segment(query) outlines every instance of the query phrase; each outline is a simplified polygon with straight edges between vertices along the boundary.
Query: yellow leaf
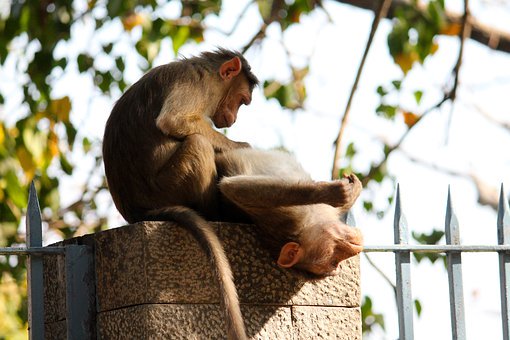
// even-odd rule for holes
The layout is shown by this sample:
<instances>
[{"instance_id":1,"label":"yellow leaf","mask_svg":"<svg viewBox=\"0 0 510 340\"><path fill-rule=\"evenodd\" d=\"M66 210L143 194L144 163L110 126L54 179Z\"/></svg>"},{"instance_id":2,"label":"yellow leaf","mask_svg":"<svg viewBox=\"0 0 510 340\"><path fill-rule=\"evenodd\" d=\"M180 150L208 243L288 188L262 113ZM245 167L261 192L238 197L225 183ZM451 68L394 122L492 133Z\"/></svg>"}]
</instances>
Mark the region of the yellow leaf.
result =
<instances>
[{"instance_id":1,"label":"yellow leaf","mask_svg":"<svg viewBox=\"0 0 510 340\"><path fill-rule=\"evenodd\" d=\"M274 81L264 88L264 96L268 97L272 95L278 91L282 86L283 85L276 81Z\"/></svg>"},{"instance_id":2,"label":"yellow leaf","mask_svg":"<svg viewBox=\"0 0 510 340\"><path fill-rule=\"evenodd\" d=\"M51 101L50 108L51 112L55 114L59 120L57 121L61 121L65 123L69 122L69 116L71 109L71 104L70 99L67 95L65 97Z\"/></svg>"},{"instance_id":3,"label":"yellow leaf","mask_svg":"<svg viewBox=\"0 0 510 340\"><path fill-rule=\"evenodd\" d=\"M26 176L28 181L29 181L35 176L36 166L31 153L23 146L21 146L16 149L16 154L19 162Z\"/></svg>"},{"instance_id":4,"label":"yellow leaf","mask_svg":"<svg viewBox=\"0 0 510 340\"><path fill-rule=\"evenodd\" d=\"M135 26L140 25L144 23L144 18L142 15L135 13L130 13L122 18L122 22L123 26L126 31L131 31Z\"/></svg>"},{"instance_id":5,"label":"yellow leaf","mask_svg":"<svg viewBox=\"0 0 510 340\"><path fill-rule=\"evenodd\" d=\"M441 29L439 33L442 35L457 36L459 35L462 29L462 25L459 23L450 23L450 24L445 26L442 28Z\"/></svg>"},{"instance_id":6,"label":"yellow leaf","mask_svg":"<svg viewBox=\"0 0 510 340\"><path fill-rule=\"evenodd\" d=\"M0 144L2 144L3 145L5 140L5 136L4 127L1 121L0 124Z\"/></svg>"},{"instance_id":7,"label":"yellow leaf","mask_svg":"<svg viewBox=\"0 0 510 340\"><path fill-rule=\"evenodd\" d=\"M420 118L421 117L409 111L406 111L402 112L404 120L404 123L410 128L416 124L419 120Z\"/></svg>"},{"instance_id":8,"label":"yellow leaf","mask_svg":"<svg viewBox=\"0 0 510 340\"><path fill-rule=\"evenodd\" d=\"M431 47L430 52L431 55L435 54L437 51L439 47L439 45L438 44L434 42Z\"/></svg>"},{"instance_id":9,"label":"yellow leaf","mask_svg":"<svg viewBox=\"0 0 510 340\"><path fill-rule=\"evenodd\" d=\"M7 131L9 136L14 139L15 138L19 136L19 130L15 127L11 127L13 128L8 129L8 131Z\"/></svg>"},{"instance_id":10,"label":"yellow leaf","mask_svg":"<svg viewBox=\"0 0 510 340\"><path fill-rule=\"evenodd\" d=\"M88 8L89 10L93 9L96 5L97 0L89 0L88 3Z\"/></svg>"},{"instance_id":11,"label":"yellow leaf","mask_svg":"<svg viewBox=\"0 0 510 340\"><path fill-rule=\"evenodd\" d=\"M59 156L60 152L58 145L58 136L52 131L51 130L48 136L48 149L50 152L51 157Z\"/></svg>"},{"instance_id":12,"label":"yellow leaf","mask_svg":"<svg viewBox=\"0 0 510 340\"><path fill-rule=\"evenodd\" d=\"M395 56L394 58L395 64L396 62L404 73L405 74L411 69L414 63L414 62L418 60L418 55L414 52L410 52L412 53L401 53Z\"/></svg>"},{"instance_id":13,"label":"yellow leaf","mask_svg":"<svg viewBox=\"0 0 510 340\"><path fill-rule=\"evenodd\" d=\"M292 68L293 76L295 80L301 80L305 78L305 77L309 72L309 67L307 67L300 69Z\"/></svg>"}]
</instances>

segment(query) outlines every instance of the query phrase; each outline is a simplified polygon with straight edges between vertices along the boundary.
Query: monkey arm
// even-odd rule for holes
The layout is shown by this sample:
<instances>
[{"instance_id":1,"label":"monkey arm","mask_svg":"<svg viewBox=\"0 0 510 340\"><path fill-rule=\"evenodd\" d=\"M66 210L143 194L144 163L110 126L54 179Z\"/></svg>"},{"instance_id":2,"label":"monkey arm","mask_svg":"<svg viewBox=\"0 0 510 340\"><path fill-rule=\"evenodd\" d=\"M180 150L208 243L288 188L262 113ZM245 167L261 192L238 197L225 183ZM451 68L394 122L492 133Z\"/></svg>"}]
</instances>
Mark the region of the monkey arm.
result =
<instances>
[{"instance_id":1,"label":"monkey arm","mask_svg":"<svg viewBox=\"0 0 510 340\"><path fill-rule=\"evenodd\" d=\"M191 135L197 134L204 136L210 143L212 145L215 152L221 152L233 149L245 147L249 147L249 144L240 142L236 142L229 139L223 134L215 130L212 126L201 114L194 113L175 112L171 114L166 112L160 114L156 121L157 128L168 136L172 137L179 140L182 140Z\"/></svg>"},{"instance_id":2,"label":"monkey arm","mask_svg":"<svg viewBox=\"0 0 510 340\"><path fill-rule=\"evenodd\" d=\"M359 195L361 188L358 180L350 177L331 182L298 181L279 178L271 176L233 176L223 178L219 184L220 191L230 200L241 207L250 208L270 208L301 205L317 204L321 203L330 205L346 211L350 208Z\"/></svg>"}]
</instances>

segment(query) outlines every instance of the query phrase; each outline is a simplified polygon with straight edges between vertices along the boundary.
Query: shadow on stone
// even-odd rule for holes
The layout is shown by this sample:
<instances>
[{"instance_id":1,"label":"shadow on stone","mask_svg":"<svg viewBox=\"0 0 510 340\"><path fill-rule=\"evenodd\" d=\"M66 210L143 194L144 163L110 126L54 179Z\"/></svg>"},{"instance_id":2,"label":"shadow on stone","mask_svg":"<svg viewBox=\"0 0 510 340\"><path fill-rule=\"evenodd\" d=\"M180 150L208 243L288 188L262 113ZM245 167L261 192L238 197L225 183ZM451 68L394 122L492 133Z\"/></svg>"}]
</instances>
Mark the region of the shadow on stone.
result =
<instances>
[{"instance_id":1,"label":"shadow on stone","mask_svg":"<svg viewBox=\"0 0 510 340\"><path fill-rule=\"evenodd\" d=\"M150 338L225 339L224 317L219 304L218 284L210 263L194 238L188 231L172 223L166 222L142 222L78 238L66 240L65 244L74 243L91 245L95 250L97 333L101 339ZM304 339L315 338L361 339L360 291L359 286L359 258L355 257L343 262L340 275L315 282L307 282L276 266L270 256L261 246L255 235L255 226L243 224L213 223L224 245L233 270L248 334L252 338ZM45 260L45 285L46 327L49 337L57 339L65 334L65 288L63 259L55 256Z\"/></svg>"}]
</instances>

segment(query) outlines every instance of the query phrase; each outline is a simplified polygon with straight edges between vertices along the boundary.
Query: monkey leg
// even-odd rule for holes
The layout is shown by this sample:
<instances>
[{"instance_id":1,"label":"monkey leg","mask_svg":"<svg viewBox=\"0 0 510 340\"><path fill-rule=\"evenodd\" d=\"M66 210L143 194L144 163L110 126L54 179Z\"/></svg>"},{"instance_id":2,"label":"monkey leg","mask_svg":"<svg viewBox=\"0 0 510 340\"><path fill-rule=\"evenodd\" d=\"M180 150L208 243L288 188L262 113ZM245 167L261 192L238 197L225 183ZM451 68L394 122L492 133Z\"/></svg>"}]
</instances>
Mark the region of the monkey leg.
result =
<instances>
[{"instance_id":1,"label":"monkey leg","mask_svg":"<svg viewBox=\"0 0 510 340\"><path fill-rule=\"evenodd\" d=\"M361 184L356 176L352 175L336 181L328 182L300 181L270 176L241 176L226 177L221 180L219 186L221 192L230 200L241 207L250 208L270 208L300 205L305 205L322 203L337 207L343 210L348 210L359 195L361 188Z\"/></svg>"},{"instance_id":2,"label":"monkey leg","mask_svg":"<svg viewBox=\"0 0 510 340\"><path fill-rule=\"evenodd\" d=\"M217 190L216 183L217 173L215 163L215 153L212 145L205 136L194 134L185 138L165 164L159 170L157 176L157 185L166 199L164 204L173 205L183 205L195 209L205 217L210 218L216 216L217 206Z\"/></svg>"}]
</instances>

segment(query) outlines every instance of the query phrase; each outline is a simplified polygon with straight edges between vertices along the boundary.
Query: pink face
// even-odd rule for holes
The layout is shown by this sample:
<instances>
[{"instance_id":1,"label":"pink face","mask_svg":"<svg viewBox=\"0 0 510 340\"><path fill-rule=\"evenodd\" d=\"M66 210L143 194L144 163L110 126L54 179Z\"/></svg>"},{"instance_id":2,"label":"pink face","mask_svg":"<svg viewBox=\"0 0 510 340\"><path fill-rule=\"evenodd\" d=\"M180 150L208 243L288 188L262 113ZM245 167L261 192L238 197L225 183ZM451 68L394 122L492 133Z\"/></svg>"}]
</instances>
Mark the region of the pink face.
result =
<instances>
[{"instance_id":1,"label":"pink face","mask_svg":"<svg viewBox=\"0 0 510 340\"><path fill-rule=\"evenodd\" d=\"M234 82L220 103L216 112L212 118L214 125L218 128L223 128L232 126L236 120L238 111L241 105L249 105L252 99L250 88L247 81L245 79L241 79Z\"/></svg>"},{"instance_id":2,"label":"pink face","mask_svg":"<svg viewBox=\"0 0 510 340\"><path fill-rule=\"evenodd\" d=\"M298 267L320 277L336 275L339 273L339 263L361 252L363 248L363 240L362 235L359 229L348 226L342 223L335 223L325 230L322 236L316 240L309 248L309 254L310 258L302 264L297 266Z\"/></svg>"}]
</instances>

